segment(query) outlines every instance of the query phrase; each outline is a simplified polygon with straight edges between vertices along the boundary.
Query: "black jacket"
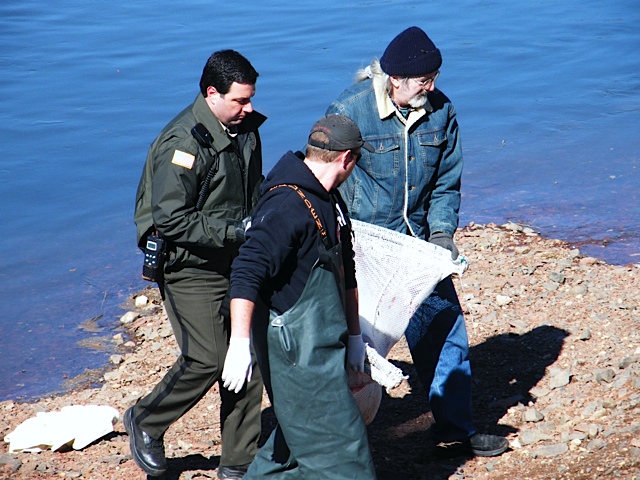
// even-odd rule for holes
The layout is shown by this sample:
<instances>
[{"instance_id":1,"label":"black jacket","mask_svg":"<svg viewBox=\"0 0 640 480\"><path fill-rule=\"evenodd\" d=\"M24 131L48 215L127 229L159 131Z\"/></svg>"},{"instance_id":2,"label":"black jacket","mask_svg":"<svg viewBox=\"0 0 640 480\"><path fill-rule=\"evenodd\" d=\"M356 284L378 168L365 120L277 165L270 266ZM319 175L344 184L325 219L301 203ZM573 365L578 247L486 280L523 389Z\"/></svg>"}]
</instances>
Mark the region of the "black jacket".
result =
<instances>
[{"instance_id":1,"label":"black jacket","mask_svg":"<svg viewBox=\"0 0 640 480\"><path fill-rule=\"evenodd\" d=\"M247 233L247 240L240 249L239 256L233 261L230 289L230 298L242 298L256 302L260 299L279 314L283 313L293 306L302 293L313 266L318 259L318 249L319 229L306 203L296 191L286 186L275 187L279 185L290 184L298 186L313 207L326 231L331 247L342 239L345 270L345 289L356 287L355 273L350 228L346 227L339 229L334 203L338 202L346 217L346 208L338 191L327 192L303 161L301 153L286 152L268 175L261 187L263 195L252 215L252 224Z\"/></svg>"}]
</instances>

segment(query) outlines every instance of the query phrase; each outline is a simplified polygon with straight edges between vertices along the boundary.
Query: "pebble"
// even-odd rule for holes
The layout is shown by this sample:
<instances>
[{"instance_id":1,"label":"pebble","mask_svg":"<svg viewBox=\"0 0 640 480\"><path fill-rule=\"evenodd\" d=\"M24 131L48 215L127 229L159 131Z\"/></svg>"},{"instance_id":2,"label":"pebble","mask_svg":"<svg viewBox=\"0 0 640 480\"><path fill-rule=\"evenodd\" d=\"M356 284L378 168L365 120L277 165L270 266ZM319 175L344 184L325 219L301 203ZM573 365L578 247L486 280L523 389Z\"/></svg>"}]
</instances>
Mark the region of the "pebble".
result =
<instances>
[{"instance_id":1,"label":"pebble","mask_svg":"<svg viewBox=\"0 0 640 480\"><path fill-rule=\"evenodd\" d=\"M128 324L132 322L139 317L138 313L131 311L130 311L121 316L120 320L121 324Z\"/></svg>"},{"instance_id":2,"label":"pebble","mask_svg":"<svg viewBox=\"0 0 640 480\"><path fill-rule=\"evenodd\" d=\"M590 339L591 337L591 331L587 328L583 328L578 336L579 340L585 341Z\"/></svg>"},{"instance_id":3,"label":"pebble","mask_svg":"<svg viewBox=\"0 0 640 480\"><path fill-rule=\"evenodd\" d=\"M544 419L544 415L542 413L537 410L530 408L526 409L523 413L523 421L528 422L538 422Z\"/></svg>"},{"instance_id":4,"label":"pebble","mask_svg":"<svg viewBox=\"0 0 640 480\"><path fill-rule=\"evenodd\" d=\"M615 372L611 369L603 369L605 370L600 370L595 373L595 375L596 381L601 382L611 383L613 380L615 376Z\"/></svg>"},{"instance_id":5,"label":"pebble","mask_svg":"<svg viewBox=\"0 0 640 480\"><path fill-rule=\"evenodd\" d=\"M560 284L563 284L565 281L565 276L560 272L551 271L549 274L549 279L553 282Z\"/></svg>"},{"instance_id":6,"label":"pebble","mask_svg":"<svg viewBox=\"0 0 640 480\"><path fill-rule=\"evenodd\" d=\"M571 377L570 370L562 369L551 369L552 371L550 372L552 376L549 382L549 388L554 389L563 387L569 384Z\"/></svg>"},{"instance_id":7,"label":"pebble","mask_svg":"<svg viewBox=\"0 0 640 480\"><path fill-rule=\"evenodd\" d=\"M561 443L555 444L542 446L538 447L533 453L533 457L554 457L566 453L569 449L567 443Z\"/></svg>"},{"instance_id":8,"label":"pebble","mask_svg":"<svg viewBox=\"0 0 640 480\"><path fill-rule=\"evenodd\" d=\"M504 306L509 305L513 300L509 296L503 295L497 295L496 300L497 305L501 307Z\"/></svg>"},{"instance_id":9,"label":"pebble","mask_svg":"<svg viewBox=\"0 0 640 480\"><path fill-rule=\"evenodd\" d=\"M521 445L525 446L533 444L543 440L549 440L553 439L553 436L544 433L536 429L530 430L521 431L518 436Z\"/></svg>"},{"instance_id":10,"label":"pebble","mask_svg":"<svg viewBox=\"0 0 640 480\"><path fill-rule=\"evenodd\" d=\"M145 295L140 295L135 298L135 305L137 308L141 308L146 306L149 302L149 298Z\"/></svg>"}]
</instances>

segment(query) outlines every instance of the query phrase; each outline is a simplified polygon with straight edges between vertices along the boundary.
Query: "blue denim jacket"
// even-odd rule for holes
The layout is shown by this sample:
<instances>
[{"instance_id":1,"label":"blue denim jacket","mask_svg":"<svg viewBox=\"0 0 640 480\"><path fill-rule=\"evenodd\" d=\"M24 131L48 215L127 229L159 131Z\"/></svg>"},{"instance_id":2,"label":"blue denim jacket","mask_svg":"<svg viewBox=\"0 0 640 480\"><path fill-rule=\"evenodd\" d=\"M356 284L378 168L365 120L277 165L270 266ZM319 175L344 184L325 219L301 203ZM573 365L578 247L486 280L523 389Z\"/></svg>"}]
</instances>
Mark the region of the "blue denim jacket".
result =
<instances>
[{"instance_id":1,"label":"blue denim jacket","mask_svg":"<svg viewBox=\"0 0 640 480\"><path fill-rule=\"evenodd\" d=\"M379 78L375 77L355 84L342 93L328 108L327 113L339 113L350 117L360 128L363 138L376 148L374 154L362 149L362 156L352 174L340 188L352 218L428 240L430 233L444 232L453 236L458 224L463 157L454 107L448 98L438 90L429 93L429 101L425 107L411 113L406 121L396 110L384 89Z\"/></svg>"}]
</instances>

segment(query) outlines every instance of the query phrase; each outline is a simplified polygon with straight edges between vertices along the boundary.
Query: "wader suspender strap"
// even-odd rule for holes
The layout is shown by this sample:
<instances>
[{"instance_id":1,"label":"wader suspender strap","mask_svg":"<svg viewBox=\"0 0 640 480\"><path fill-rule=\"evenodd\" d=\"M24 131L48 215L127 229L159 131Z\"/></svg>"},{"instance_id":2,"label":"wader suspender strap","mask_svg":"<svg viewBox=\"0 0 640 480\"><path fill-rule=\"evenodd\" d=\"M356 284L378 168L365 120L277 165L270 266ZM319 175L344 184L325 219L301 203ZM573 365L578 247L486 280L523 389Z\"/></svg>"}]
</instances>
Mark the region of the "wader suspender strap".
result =
<instances>
[{"instance_id":1,"label":"wader suspender strap","mask_svg":"<svg viewBox=\"0 0 640 480\"><path fill-rule=\"evenodd\" d=\"M290 184L280 184L272 187L268 190L270 191L276 188L283 187L288 187L294 190L302 199L309 210L312 217L313 218L320 233L323 244L327 250L331 248L331 243L326 231L322 223L311 202L306 197L302 191L298 186Z\"/></svg>"}]
</instances>

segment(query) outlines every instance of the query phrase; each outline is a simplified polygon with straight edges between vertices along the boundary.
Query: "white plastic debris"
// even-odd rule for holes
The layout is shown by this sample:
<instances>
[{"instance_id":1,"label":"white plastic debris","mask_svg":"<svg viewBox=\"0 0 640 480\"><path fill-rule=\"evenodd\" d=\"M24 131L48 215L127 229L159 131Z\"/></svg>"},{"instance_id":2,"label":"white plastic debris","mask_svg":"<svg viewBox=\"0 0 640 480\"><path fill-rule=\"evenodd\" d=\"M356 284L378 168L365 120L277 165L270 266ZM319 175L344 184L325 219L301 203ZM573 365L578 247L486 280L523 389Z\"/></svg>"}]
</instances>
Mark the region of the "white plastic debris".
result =
<instances>
[{"instance_id":1,"label":"white plastic debris","mask_svg":"<svg viewBox=\"0 0 640 480\"><path fill-rule=\"evenodd\" d=\"M405 377L403 372L385 359L389 352L402 337L411 318L417 309L432 292L440 281L453 274L462 275L470 264L464 255L452 260L450 251L420 239L356 220L352 220L357 281L358 285L360 324L363 336L371 346L367 348L367 362L370 366L370 374L357 374L357 378L350 376L349 385L366 424L372 421L376 414L381 400L381 385L389 390L398 386Z\"/></svg>"},{"instance_id":2,"label":"white plastic debris","mask_svg":"<svg viewBox=\"0 0 640 480\"><path fill-rule=\"evenodd\" d=\"M15 430L4 437L4 441L9 443L9 453L22 452L37 452L48 449L55 451L66 445L70 445L73 449L80 450L96 440L113 431L113 427L119 418L119 412L113 407L101 405L73 405L64 407L59 412L40 412L33 417L20 424Z\"/></svg>"}]
</instances>

